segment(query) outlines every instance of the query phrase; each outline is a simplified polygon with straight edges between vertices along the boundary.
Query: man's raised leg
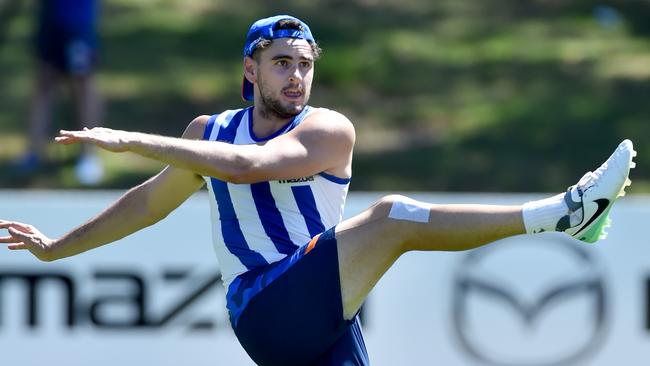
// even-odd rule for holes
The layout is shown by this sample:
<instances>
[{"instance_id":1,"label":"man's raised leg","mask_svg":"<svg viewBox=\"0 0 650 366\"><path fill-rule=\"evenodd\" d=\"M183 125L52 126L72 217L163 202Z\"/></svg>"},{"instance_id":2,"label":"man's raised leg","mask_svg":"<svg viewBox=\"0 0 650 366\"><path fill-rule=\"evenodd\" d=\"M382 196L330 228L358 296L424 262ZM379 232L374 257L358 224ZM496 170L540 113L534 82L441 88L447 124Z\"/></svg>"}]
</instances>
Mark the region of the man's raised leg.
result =
<instances>
[{"instance_id":1,"label":"man's raised leg","mask_svg":"<svg viewBox=\"0 0 650 366\"><path fill-rule=\"evenodd\" d=\"M384 197L367 210L339 224L336 228L336 235L344 318L352 319L373 287L401 254L412 250L450 251L472 249L500 239L519 234L559 230L586 242L593 242L605 236L605 229L608 225L608 214L613 203L624 194L624 188L630 184L629 171L634 165L632 159L636 154L629 140L624 140L608 160L593 172L589 172L576 184L563 193L544 200L530 202L522 206L476 205L436 205L419 202L403 196L395 195Z\"/></svg>"},{"instance_id":2,"label":"man's raised leg","mask_svg":"<svg viewBox=\"0 0 650 366\"><path fill-rule=\"evenodd\" d=\"M454 251L470 249L510 236L525 233L520 206L464 205L431 205L415 201L403 196L393 195L382 198L367 210L356 216L339 224L336 228L336 235L343 306L345 319L350 319L354 316L370 291L381 277L401 254L413 250L436 251ZM409 218L407 214L401 216L392 208L401 206L410 207L422 214L428 211L427 222L417 221L418 217Z\"/></svg>"}]
</instances>

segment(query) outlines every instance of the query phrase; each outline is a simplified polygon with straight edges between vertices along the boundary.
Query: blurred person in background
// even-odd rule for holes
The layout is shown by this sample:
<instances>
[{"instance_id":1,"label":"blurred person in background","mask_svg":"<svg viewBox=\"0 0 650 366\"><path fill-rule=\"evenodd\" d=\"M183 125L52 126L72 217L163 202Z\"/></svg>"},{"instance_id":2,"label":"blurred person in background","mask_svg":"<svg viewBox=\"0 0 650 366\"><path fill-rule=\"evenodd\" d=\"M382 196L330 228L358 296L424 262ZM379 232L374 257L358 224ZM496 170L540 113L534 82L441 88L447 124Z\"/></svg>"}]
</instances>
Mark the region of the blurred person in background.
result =
<instances>
[{"instance_id":1,"label":"blurred person in background","mask_svg":"<svg viewBox=\"0 0 650 366\"><path fill-rule=\"evenodd\" d=\"M117 240L162 220L204 185L208 187L213 229L213 242L222 275L231 325L242 346L258 365L367 366L369 361L358 316L362 304L376 283L402 254L412 251L448 251L469 250L509 236L558 231L589 243L605 237L609 210L630 183L628 176L635 154L631 141L625 140L602 166L586 175L566 191L549 198L518 205L463 205L423 203L400 195L386 196L355 217L341 221L352 172L352 159L355 136L354 126L344 115L329 109L308 106L319 48L307 24L285 14L256 21L248 32L244 48L242 97L254 105L194 118L181 138L99 128L61 132L56 141L65 144L88 142L112 152L131 152L169 164L159 174L132 189L96 217L54 240L28 224L0 220L0 227L10 234L0 238L11 250L27 250L43 261L52 261L87 251ZM172 245L182 245L183 232L194 227L180 227Z\"/></svg>"},{"instance_id":2,"label":"blurred person in background","mask_svg":"<svg viewBox=\"0 0 650 366\"><path fill-rule=\"evenodd\" d=\"M76 119L79 126L95 127L101 119L102 109L102 101L95 84L94 73L97 62L97 23L99 15L99 0L38 0L38 8L35 41L36 68L28 127L28 138L27 151L13 164L16 173L27 175L35 174L48 161L47 148L50 138L55 93L59 83L64 83L69 89L75 109ZM104 171L103 165L94 148L86 145L76 163L75 172L80 184L93 185L101 181Z\"/></svg>"},{"instance_id":3,"label":"blurred person in background","mask_svg":"<svg viewBox=\"0 0 650 366\"><path fill-rule=\"evenodd\" d=\"M8 28L11 22L14 17L21 9L23 4L19 1L9 0L0 0L0 50L3 45L6 38Z\"/></svg>"}]
</instances>

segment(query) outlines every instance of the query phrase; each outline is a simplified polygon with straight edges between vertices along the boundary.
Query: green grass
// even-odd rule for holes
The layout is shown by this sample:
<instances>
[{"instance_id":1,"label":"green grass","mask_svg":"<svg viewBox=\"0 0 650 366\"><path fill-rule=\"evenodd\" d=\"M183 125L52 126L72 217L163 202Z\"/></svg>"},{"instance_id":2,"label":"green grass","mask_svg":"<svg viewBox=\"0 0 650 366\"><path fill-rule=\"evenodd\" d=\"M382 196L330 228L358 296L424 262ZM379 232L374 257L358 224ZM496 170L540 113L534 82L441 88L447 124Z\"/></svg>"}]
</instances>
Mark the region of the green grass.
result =
<instances>
[{"instance_id":1,"label":"green grass","mask_svg":"<svg viewBox=\"0 0 650 366\"><path fill-rule=\"evenodd\" d=\"M555 191L571 183L585 171L596 167L624 137L633 139L639 152L639 168L633 172L632 192L648 192L650 176L643 168L650 159L650 30L650 6L638 0L617 5L622 21L613 27L603 27L591 16L598 1L550 2L535 0L501 0L481 2L467 0L295 1L286 2L201 0L106 0L102 20L102 60L98 81L107 101L106 126L179 136L194 115L214 113L242 105L239 96L241 77L241 49L245 31L254 19L271 14L292 13L308 21L325 51L317 67L312 103L340 110L354 121L358 133L352 189L451 191ZM26 7L8 27L7 40L0 50L0 128L0 167L21 151L29 98L32 63L29 51L30 9ZM159 163L144 161L134 163L118 155L104 154L110 175L103 187L127 187L160 170ZM0 169L0 186L41 187L76 187L71 171L74 153L63 153L61 167L34 179L16 180ZM75 126L66 97L62 96L56 110L57 126Z\"/></svg>"}]
</instances>

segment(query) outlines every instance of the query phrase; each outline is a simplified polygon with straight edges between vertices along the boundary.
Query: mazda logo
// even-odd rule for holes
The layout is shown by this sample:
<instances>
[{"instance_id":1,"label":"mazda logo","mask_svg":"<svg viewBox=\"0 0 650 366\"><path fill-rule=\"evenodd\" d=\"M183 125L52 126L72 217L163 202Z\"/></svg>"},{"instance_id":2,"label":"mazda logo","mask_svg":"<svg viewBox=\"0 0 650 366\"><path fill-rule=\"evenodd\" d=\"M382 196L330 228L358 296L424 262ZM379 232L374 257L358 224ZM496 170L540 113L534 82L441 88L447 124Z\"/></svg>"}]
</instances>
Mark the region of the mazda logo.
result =
<instances>
[{"instance_id":1,"label":"mazda logo","mask_svg":"<svg viewBox=\"0 0 650 366\"><path fill-rule=\"evenodd\" d=\"M606 333L607 315L607 300L601 269L594 257L592 250L563 235L546 234L532 237L515 237L469 252L461 261L453 279L452 310L453 328L463 352L476 360L487 364L505 366L538 366L571 364L594 353Z\"/></svg>"}]
</instances>

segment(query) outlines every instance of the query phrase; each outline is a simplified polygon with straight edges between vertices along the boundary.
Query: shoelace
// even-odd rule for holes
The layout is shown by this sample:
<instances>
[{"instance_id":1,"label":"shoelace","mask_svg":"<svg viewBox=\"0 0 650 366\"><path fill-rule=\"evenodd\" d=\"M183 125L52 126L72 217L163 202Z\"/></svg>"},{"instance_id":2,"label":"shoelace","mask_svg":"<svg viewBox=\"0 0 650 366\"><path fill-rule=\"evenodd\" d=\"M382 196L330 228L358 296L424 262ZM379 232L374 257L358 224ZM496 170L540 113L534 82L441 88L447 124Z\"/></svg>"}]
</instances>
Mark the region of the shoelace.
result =
<instances>
[{"instance_id":1,"label":"shoelace","mask_svg":"<svg viewBox=\"0 0 650 366\"><path fill-rule=\"evenodd\" d=\"M576 185L577 189L581 196L585 191L586 191L591 188L594 187L597 183L599 175L593 172L587 172L580 180Z\"/></svg>"},{"instance_id":2,"label":"shoelace","mask_svg":"<svg viewBox=\"0 0 650 366\"><path fill-rule=\"evenodd\" d=\"M590 171L585 174L576 185L581 196L585 191L593 187L597 186L598 179L604 172L608 167L608 161L600 166L594 173Z\"/></svg>"},{"instance_id":3,"label":"shoelace","mask_svg":"<svg viewBox=\"0 0 650 366\"><path fill-rule=\"evenodd\" d=\"M605 163L594 172L589 171L583 175L583 176L576 185L577 192L582 197L585 192L597 186L598 178L602 175L603 171L607 168L607 163ZM577 225L582 222L584 213L582 208L573 212L569 212L570 224L572 227Z\"/></svg>"}]
</instances>

